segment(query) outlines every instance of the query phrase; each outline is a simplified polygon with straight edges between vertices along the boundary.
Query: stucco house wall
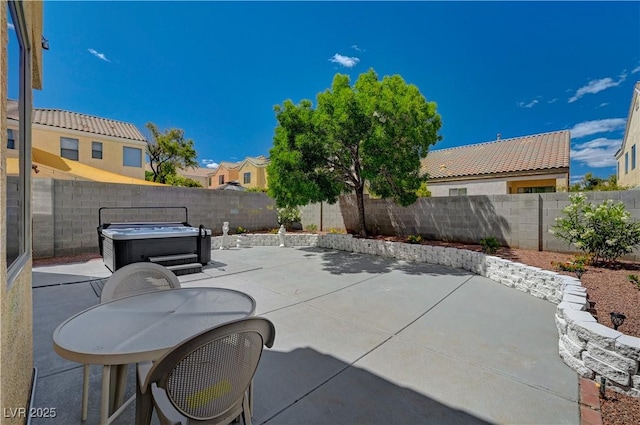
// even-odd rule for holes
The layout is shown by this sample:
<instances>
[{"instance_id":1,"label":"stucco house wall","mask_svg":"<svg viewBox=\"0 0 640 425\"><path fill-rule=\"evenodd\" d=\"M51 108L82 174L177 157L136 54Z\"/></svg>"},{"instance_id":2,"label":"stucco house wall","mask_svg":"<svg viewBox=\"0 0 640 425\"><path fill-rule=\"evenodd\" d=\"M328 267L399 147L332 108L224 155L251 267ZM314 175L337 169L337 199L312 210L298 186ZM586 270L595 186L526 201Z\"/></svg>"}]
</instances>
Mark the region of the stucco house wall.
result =
<instances>
[{"instance_id":1,"label":"stucco house wall","mask_svg":"<svg viewBox=\"0 0 640 425\"><path fill-rule=\"evenodd\" d=\"M640 159L638 150L640 149L640 82L637 82L634 88L631 105L629 111L625 133L621 147L616 154L618 183L620 186L640 186ZM635 149L635 162L633 152ZM625 165L626 161L629 164Z\"/></svg>"}]
</instances>

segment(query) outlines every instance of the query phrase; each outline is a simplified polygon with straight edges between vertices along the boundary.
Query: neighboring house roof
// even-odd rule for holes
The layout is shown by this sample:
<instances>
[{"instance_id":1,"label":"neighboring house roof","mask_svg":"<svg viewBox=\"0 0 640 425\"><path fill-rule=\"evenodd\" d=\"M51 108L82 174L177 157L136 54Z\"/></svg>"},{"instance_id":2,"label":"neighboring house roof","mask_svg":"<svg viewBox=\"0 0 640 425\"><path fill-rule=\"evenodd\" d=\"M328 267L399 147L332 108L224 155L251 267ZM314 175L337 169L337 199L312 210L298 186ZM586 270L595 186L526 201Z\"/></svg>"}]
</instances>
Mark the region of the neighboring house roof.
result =
<instances>
[{"instance_id":1,"label":"neighboring house roof","mask_svg":"<svg viewBox=\"0 0 640 425\"><path fill-rule=\"evenodd\" d=\"M266 167L269 163L270 161L269 159L261 155L257 157L247 157L240 163L240 168L241 168L247 163L249 163L257 167Z\"/></svg>"},{"instance_id":2,"label":"neighboring house roof","mask_svg":"<svg viewBox=\"0 0 640 425\"><path fill-rule=\"evenodd\" d=\"M430 179L448 179L459 177L476 176L540 170L569 169L570 143L570 134L568 130L553 132L526 136L452 148L432 151L422 161L422 171L428 173Z\"/></svg>"},{"instance_id":3,"label":"neighboring house roof","mask_svg":"<svg viewBox=\"0 0 640 425\"><path fill-rule=\"evenodd\" d=\"M218 166L216 170L216 171L221 169L224 168L229 170L231 169L235 169L239 168L242 163L243 162L232 162L222 161Z\"/></svg>"},{"instance_id":4,"label":"neighboring house roof","mask_svg":"<svg viewBox=\"0 0 640 425\"><path fill-rule=\"evenodd\" d=\"M32 117L32 123L37 124L71 130L81 131L101 135L108 136L130 140L146 142L146 138L142 134L135 125L129 123L73 112L63 110L55 109L33 108ZM7 117L19 121L18 102L14 100L7 100Z\"/></svg>"},{"instance_id":5,"label":"neighboring house roof","mask_svg":"<svg viewBox=\"0 0 640 425\"><path fill-rule=\"evenodd\" d=\"M631 117L634 110L634 106L636 102L637 97L640 96L640 80L635 85L631 100L629 111L626 124L625 131L621 145L619 149L615 154L615 159L620 159L624 150L625 143L629 132L629 126L631 121Z\"/></svg>"},{"instance_id":6,"label":"neighboring house roof","mask_svg":"<svg viewBox=\"0 0 640 425\"><path fill-rule=\"evenodd\" d=\"M178 172L182 175L186 177L192 176L201 177L208 177L213 174L217 170L210 168L205 168L195 167L193 168L183 169L179 169Z\"/></svg>"},{"instance_id":7,"label":"neighboring house roof","mask_svg":"<svg viewBox=\"0 0 640 425\"><path fill-rule=\"evenodd\" d=\"M235 181L231 181L216 187L215 186L214 190L227 190L242 191L246 191L247 189L239 184L239 182Z\"/></svg>"},{"instance_id":8,"label":"neighboring house roof","mask_svg":"<svg viewBox=\"0 0 640 425\"><path fill-rule=\"evenodd\" d=\"M162 184L143 180L114 173L86 165L76 161L66 159L34 147L32 147L32 163L37 166L38 172L37 177L87 180L108 183L136 184L144 185L165 186ZM19 163L17 158L7 158L7 174L13 175L18 174Z\"/></svg>"}]
</instances>

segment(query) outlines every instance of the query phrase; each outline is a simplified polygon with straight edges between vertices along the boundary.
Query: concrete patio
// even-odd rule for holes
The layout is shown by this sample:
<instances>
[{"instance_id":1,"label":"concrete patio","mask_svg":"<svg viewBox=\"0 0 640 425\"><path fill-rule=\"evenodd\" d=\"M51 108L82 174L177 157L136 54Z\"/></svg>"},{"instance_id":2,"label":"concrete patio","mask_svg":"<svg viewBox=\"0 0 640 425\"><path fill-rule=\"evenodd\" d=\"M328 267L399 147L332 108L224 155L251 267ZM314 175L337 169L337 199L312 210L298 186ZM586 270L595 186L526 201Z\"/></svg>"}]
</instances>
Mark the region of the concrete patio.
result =
<instances>
[{"instance_id":1,"label":"concrete patio","mask_svg":"<svg viewBox=\"0 0 640 425\"><path fill-rule=\"evenodd\" d=\"M278 424L579 424L578 377L558 356L558 332L554 323L555 305L466 271L439 265L410 263L367 255L305 247L292 248L254 247L212 252L212 262L202 273L179 277L183 287L209 286L233 288L250 294L257 300L257 314L268 318L277 326L274 348L265 350L255 380L254 423ZM80 425L82 366L62 359L52 349L51 335L58 324L73 314L98 303L96 280L111 275L99 259L84 263L33 268L34 362L39 371L33 408L57 408L55 419L32 419L32 424ZM88 425L99 423L100 367L92 367ZM133 404L114 423L133 424ZM134 392L133 367L129 370L128 394Z\"/></svg>"}]
</instances>

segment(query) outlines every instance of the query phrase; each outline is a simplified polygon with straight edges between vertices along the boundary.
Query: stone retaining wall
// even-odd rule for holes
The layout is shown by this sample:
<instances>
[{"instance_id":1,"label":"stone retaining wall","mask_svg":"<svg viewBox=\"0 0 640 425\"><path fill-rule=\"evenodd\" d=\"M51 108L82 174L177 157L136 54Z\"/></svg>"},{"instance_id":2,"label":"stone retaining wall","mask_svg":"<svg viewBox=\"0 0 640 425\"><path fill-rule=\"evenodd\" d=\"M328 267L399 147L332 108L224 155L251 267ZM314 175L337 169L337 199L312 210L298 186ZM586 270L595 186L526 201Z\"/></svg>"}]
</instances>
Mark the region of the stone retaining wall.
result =
<instances>
[{"instance_id":1,"label":"stone retaining wall","mask_svg":"<svg viewBox=\"0 0 640 425\"><path fill-rule=\"evenodd\" d=\"M336 234L317 235L311 234L285 234L285 246L316 246L330 249L369 254L410 261L444 265L464 269L558 305L555 319L559 334L559 353L566 364L583 377L590 379L606 378L607 384L619 391L640 398L640 338L629 336L598 323L588 311L587 291L578 279L568 276L477 252L449 247L411 244L356 238L350 235ZM250 234L243 236L251 246L279 246L278 234ZM213 237L212 248L219 249L222 237ZM235 246L237 236L229 236L230 242Z\"/></svg>"}]
</instances>

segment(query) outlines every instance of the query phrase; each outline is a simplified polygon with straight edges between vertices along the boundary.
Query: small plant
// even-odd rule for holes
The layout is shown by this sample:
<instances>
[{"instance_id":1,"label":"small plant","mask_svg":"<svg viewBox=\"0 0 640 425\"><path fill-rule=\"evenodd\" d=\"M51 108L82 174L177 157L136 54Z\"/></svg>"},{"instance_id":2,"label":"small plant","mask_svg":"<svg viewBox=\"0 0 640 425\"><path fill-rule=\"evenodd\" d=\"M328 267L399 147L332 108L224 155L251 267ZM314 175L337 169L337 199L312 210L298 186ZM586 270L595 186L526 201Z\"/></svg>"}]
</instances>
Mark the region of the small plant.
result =
<instances>
[{"instance_id":1,"label":"small plant","mask_svg":"<svg viewBox=\"0 0 640 425\"><path fill-rule=\"evenodd\" d=\"M312 224L307 225L305 229L308 233L309 232L313 233L317 231L317 225L312 223Z\"/></svg>"},{"instance_id":2,"label":"small plant","mask_svg":"<svg viewBox=\"0 0 640 425\"><path fill-rule=\"evenodd\" d=\"M278 234L279 230L279 228L272 228L274 229L270 229L269 232L271 234Z\"/></svg>"},{"instance_id":3,"label":"small plant","mask_svg":"<svg viewBox=\"0 0 640 425\"><path fill-rule=\"evenodd\" d=\"M286 207L284 208L278 208L278 223L285 226L285 228L290 229L292 224L296 223L301 221L300 211L295 207Z\"/></svg>"},{"instance_id":4,"label":"small plant","mask_svg":"<svg viewBox=\"0 0 640 425\"><path fill-rule=\"evenodd\" d=\"M627 277L628 281L635 285L638 290L640 290L640 278L638 275L634 274L629 274Z\"/></svg>"},{"instance_id":5,"label":"small plant","mask_svg":"<svg viewBox=\"0 0 640 425\"><path fill-rule=\"evenodd\" d=\"M235 233L238 234L242 234L247 233L247 229L241 226L238 226L236 229Z\"/></svg>"},{"instance_id":6,"label":"small plant","mask_svg":"<svg viewBox=\"0 0 640 425\"><path fill-rule=\"evenodd\" d=\"M480 244L482 248L482 252L490 255L495 254L500 246L500 244L496 237L490 236L492 237L487 237L480 240Z\"/></svg>"},{"instance_id":7,"label":"small plant","mask_svg":"<svg viewBox=\"0 0 640 425\"><path fill-rule=\"evenodd\" d=\"M607 200L596 206L588 202L585 195L581 193L570 195L570 205L563 209L563 216L556 219L556 223L550 231L558 238L586 253L592 255L592 265L602 260L609 263L630 252L640 243L640 223L631 221L631 215L625 208L624 203Z\"/></svg>"},{"instance_id":8,"label":"small plant","mask_svg":"<svg viewBox=\"0 0 640 425\"><path fill-rule=\"evenodd\" d=\"M341 229L333 227L332 227L329 229L329 233L332 234L341 234L346 233Z\"/></svg>"},{"instance_id":9,"label":"small plant","mask_svg":"<svg viewBox=\"0 0 640 425\"><path fill-rule=\"evenodd\" d=\"M422 236L420 235L409 235L407 238L407 242L411 244L420 244L423 240Z\"/></svg>"},{"instance_id":10,"label":"small plant","mask_svg":"<svg viewBox=\"0 0 640 425\"><path fill-rule=\"evenodd\" d=\"M571 272L575 273L577 278L581 280L581 276L587 271L586 265L590 263L590 256L586 255L576 255L572 260L563 262L561 261L551 261L551 264L556 270L561 271Z\"/></svg>"}]
</instances>

